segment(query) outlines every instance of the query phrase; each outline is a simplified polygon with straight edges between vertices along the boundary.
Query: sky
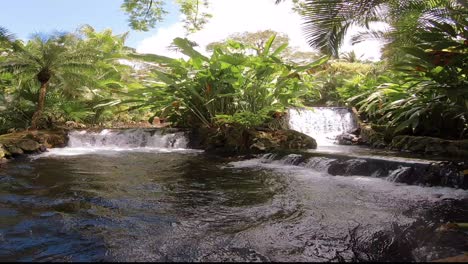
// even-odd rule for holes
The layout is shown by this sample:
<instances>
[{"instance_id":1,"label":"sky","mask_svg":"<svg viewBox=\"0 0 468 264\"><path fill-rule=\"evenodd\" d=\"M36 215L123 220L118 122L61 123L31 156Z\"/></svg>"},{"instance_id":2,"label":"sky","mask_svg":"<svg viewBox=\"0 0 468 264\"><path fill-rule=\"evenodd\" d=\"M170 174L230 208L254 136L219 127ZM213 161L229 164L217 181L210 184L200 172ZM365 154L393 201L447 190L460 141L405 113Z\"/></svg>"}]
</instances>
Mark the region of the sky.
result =
<instances>
[{"instance_id":1,"label":"sky","mask_svg":"<svg viewBox=\"0 0 468 264\"><path fill-rule=\"evenodd\" d=\"M127 15L119 8L123 0L9 0L3 1L0 11L0 26L4 27L21 39L28 39L32 33L51 33L55 31L67 31L72 32L82 25L88 24L99 31L110 27L114 33L119 34L130 31L129 37L126 44L137 49L138 52L151 53L175 57L182 56L167 49L174 37L184 37L185 33L181 21L181 15L177 12L177 8L174 4L167 5L170 13L158 27L147 32L132 31L128 26ZM204 48L207 44L224 39L231 34L239 32L264 30L269 29L287 34L290 38L290 45L305 51L314 51L308 45L302 33L301 26L303 22L300 16L291 10L291 4L287 2L275 6L274 0L210 0L209 12L213 15L209 22L201 31L188 35L188 39L198 42L200 51L204 52ZM380 44L375 41L370 41L354 46L350 46L349 37L341 51L349 51L354 50L358 56L362 55L366 59L376 60L380 58ZM352 29L353 33L358 29Z\"/></svg>"}]
</instances>

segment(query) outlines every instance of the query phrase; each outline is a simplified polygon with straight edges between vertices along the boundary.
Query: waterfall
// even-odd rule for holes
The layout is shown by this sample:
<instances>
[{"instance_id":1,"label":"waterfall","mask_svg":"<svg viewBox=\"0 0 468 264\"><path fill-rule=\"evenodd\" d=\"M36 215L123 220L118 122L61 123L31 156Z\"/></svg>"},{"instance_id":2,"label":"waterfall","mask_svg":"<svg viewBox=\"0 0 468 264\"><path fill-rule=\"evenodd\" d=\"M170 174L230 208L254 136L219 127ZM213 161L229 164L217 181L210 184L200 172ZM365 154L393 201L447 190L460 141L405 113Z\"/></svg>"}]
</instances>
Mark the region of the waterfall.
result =
<instances>
[{"instance_id":1,"label":"waterfall","mask_svg":"<svg viewBox=\"0 0 468 264\"><path fill-rule=\"evenodd\" d=\"M69 133L69 138L68 147L76 148L85 147L104 148L108 147L123 148L186 148L187 142L183 132L162 134L160 131L139 129L134 129L115 131L105 129L100 132L76 131Z\"/></svg>"},{"instance_id":2,"label":"waterfall","mask_svg":"<svg viewBox=\"0 0 468 264\"><path fill-rule=\"evenodd\" d=\"M314 138L319 146L328 146L333 145L336 138L338 136L345 133L349 133L357 129L358 127L357 121L354 115L350 109L341 107L316 107L312 109L306 109L292 108L288 110L288 124L290 129L298 131Z\"/></svg>"},{"instance_id":3,"label":"waterfall","mask_svg":"<svg viewBox=\"0 0 468 264\"><path fill-rule=\"evenodd\" d=\"M106 154L111 155L117 152L135 151L140 152L155 152L159 153L176 152L198 152L198 150L187 149L188 142L184 132L163 133L159 130L151 129L142 129L140 128L136 129L117 130L105 129L99 132L83 131L73 131L68 134L68 145L64 148L53 148L37 157L56 156L71 156L89 154Z\"/></svg>"},{"instance_id":4,"label":"waterfall","mask_svg":"<svg viewBox=\"0 0 468 264\"><path fill-rule=\"evenodd\" d=\"M390 172L386 179L391 182L399 182L403 180L404 178L409 176L410 174L411 176L412 168L410 167L399 166L398 168Z\"/></svg>"}]
</instances>

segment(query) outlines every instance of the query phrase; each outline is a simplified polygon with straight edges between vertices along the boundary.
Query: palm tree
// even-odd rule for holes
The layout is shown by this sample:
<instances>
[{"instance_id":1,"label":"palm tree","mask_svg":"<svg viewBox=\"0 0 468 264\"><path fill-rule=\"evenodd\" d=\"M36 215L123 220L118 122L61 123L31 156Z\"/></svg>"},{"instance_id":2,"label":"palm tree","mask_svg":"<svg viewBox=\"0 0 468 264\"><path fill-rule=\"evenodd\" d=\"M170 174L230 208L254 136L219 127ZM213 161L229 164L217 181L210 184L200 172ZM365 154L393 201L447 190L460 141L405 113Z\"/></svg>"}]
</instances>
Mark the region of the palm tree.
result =
<instances>
[{"instance_id":1,"label":"palm tree","mask_svg":"<svg viewBox=\"0 0 468 264\"><path fill-rule=\"evenodd\" d=\"M310 46L318 49L325 54L329 54L337 58L339 57L339 50L344 40L345 35L352 26L362 26L369 29L372 22L386 22L389 26L389 30L385 31L374 31L370 30L365 33L355 37L352 41L359 42L371 38L383 40L388 43L398 43L399 45L411 42L411 37L414 30L428 25L427 19L438 20L450 19L453 10L458 11L463 10L467 5L464 0L305 0L299 11L305 20L304 27L304 32ZM285 0L276 0L277 4Z\"/></svg>"},{"instance_id":2,"label":"palm tree","mask_svg":"<svg viewBox=\"0 0 468 264\"><path fill-rule=\"evenodd\" d=\"M9 32L6 28L0 26L0 47L3 47L4 44L9 44L13 43L14 39L14 35Z\"/></svg>"},{"instance_id":3,"label":"palm tree","mask_svg":"<svg viewBox=\"0 0 468 264\"><path fill-rule=\"evenodd\" d=\"M36 111L32 117L31 124L31 128L36 129L43 114L47 91L50 84L54 83L56 87L62 85L77 87L90 82L89 74L94 68L93 63L95 59L92 52L89 49L81 48L75 45L70 45L74 38L70 35L63 35L61 36L52 36L47 38L36 36L25 45L21 43L14 46L13 51L8 54L6 59L0 66L0 71L10 71L26 82L29 81L37 81L40 85Z\"/></svg>"},{"instance_id":4,"label":"palm tree","mask_svg":"<svg viewBox=\"0 0 468 264\"><path fill-rule=\"evenodd\" d=\"M341 60L347 62L353 63L357 62L361 62L363 55L362 55L358 57L354 50L349 52L346 52L341 54Z\"/></svg>"}]
</instances>

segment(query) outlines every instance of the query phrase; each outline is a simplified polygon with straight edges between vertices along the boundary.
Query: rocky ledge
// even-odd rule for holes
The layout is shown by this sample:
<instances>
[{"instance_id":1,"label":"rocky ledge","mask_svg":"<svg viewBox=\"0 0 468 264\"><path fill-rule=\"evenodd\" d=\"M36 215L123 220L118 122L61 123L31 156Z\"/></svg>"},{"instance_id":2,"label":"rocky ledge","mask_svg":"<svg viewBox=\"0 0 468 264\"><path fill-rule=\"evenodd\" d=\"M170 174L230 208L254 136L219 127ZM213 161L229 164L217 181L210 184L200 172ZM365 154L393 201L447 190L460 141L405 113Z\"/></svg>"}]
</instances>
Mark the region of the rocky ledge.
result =
<instances>
[{"instance_id":1,"label":"rocky ledge","mask_svg":"<svg viewBox=\"0 0 468 264\"><path fill-rule=\"evenodd\" d=\"M338 144L343 145L365 145L379 149L385 149L427 155L434 155L438 156L464 159L468 158L468 139L454 140L423 136L397 135L395 136L390 133L386 132L384 128L380 128L376 126L365 125L361 124L360 129L354 133L344 134L337 137Z\"/></svg>"},{"instance_id":2,"label":"rocky ledge","mask_svg":"<svg viewBox=\"0 0 468 264\"><path fill-rule=\"evenodd\" d=\"M430 137L408 136L395 136L389 145L389 148L395 150L406 151L418 153L433 154L447 156L468 157L468 140L449 140L437 138Z\"/></svg>"},{"instance_id":3,"label":"rocky ledge","mask_svg":"<svg viewBox=\"0 0 468 264\"><path fill-rule=\"evenodd\" d=\"M67 131L63 130L42 130L38 131L34 130L35 131L26 131L16 132L8 134L0 135L0 159L11 158L23 155L24 154L30 154L42 152L46 151L49 148L58 147L62 147L66 146L67 140Z\"/></svg>"},{"instance_id":4,"label":"rocky ledge","mask_svg":"<svg viewBox=\"0 0 468 264\"><path fill-rule=\"evenodd\" d=\"M273 152L288 150L296 150L315 149L317 146L316 140L311 137L299 132L287 129L274 130L264 129L245 129L233 126L218 128L200 128L192 130L189 134L189 147L194 148L203 149L209 153L214 153L222 155L249 154L253 154Z\"/></svg>"}]
</instances>

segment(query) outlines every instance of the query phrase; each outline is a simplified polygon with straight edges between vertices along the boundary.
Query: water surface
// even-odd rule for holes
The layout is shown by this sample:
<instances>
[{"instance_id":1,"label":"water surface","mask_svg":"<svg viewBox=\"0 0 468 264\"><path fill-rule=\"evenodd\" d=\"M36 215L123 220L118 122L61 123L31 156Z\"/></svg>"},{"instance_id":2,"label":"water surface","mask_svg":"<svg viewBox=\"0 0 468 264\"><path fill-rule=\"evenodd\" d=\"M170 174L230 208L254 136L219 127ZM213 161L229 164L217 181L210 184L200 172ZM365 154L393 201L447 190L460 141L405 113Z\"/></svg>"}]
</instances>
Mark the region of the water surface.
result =
<instances>
[{"instance_id":1,"label":"water surface","mask_svg":"<svg viewBox=\"0 0 468 264\"><path fill-rule=\"evenodd\" d=\"M460 254L466 249L467 234L460 231L438 232L437 227L448 221L468 221L467 192L448 188L428 188L395 184L384 180L366 177L335 177L305 168L275 164L264 164L257 159L237 162L215 158L199 153L170 152L108 151L84 155L61 155L60 151L29 160L18 160L5 164L0 173L0 261L307 261L414 260L423 261Z\"/></svg>"}]
</instances>

